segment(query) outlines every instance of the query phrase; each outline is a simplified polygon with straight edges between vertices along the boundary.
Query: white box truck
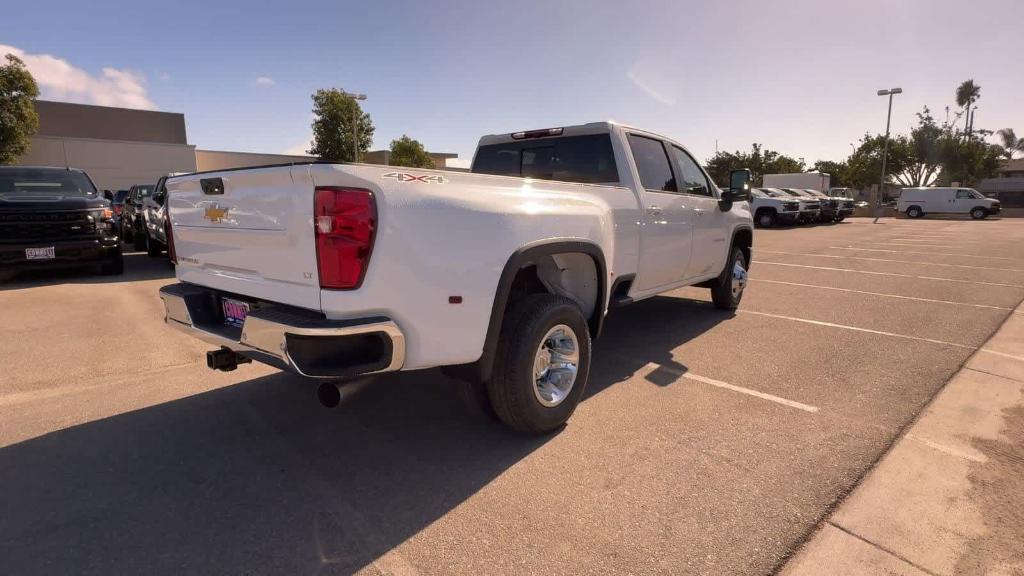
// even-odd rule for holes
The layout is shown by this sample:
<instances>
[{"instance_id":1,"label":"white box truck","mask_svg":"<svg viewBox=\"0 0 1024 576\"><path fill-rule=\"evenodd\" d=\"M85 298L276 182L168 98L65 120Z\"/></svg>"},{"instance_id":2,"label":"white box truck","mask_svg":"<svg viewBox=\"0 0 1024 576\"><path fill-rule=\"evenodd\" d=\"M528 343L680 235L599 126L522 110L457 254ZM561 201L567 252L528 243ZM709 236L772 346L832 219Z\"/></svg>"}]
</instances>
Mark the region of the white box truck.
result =
<instances>
[{"instance_id":1,"label":"white box truck","mask_svg":"<svg viewBox=\"0 0 1024 576\"><path fill-rule=\"evenodd\" d=\"M802 173L766 174L763 177L762 187L771 188L813 189L822 192L827 192L831 186L831 179L829 174L818 172L806 172Z\"/></svg>"}]
</instances>

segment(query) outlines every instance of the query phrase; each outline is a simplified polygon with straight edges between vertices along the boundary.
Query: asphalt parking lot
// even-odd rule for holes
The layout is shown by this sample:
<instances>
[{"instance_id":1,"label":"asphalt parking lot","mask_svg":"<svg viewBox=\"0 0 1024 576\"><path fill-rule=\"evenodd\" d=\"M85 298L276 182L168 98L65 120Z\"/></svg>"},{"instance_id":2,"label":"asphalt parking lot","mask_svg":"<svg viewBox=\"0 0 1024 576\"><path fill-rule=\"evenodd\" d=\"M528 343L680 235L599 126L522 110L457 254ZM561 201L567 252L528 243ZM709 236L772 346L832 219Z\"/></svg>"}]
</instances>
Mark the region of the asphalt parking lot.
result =
<instances>
[{"instance_id":1,"label":"asphalt parking lot","mask_svg":"<svg viewBox=\"0 0 1024 576\"><path fill-rule=\"evenodd\" d=\"M594 573L759 574L774 571L857 482L969 356L994 332L1024 297L1024 220L870 220L856 218L841 224L756 231L751 282L736 314L715 311L706 290L686 289L612 312L596 349L587 396L565 430L547 438L523 438L464 413L448 380L434 370L381 377L338 411L319 407L311 384L255 363L224 374L205 369L205 345L164 326L156 289L171 280L167 263L138 254L127 255L124 278L52 273L0 285L0 553L6 573L438 574L461 573L571 574Z\"/></svg>"}]
</instances>

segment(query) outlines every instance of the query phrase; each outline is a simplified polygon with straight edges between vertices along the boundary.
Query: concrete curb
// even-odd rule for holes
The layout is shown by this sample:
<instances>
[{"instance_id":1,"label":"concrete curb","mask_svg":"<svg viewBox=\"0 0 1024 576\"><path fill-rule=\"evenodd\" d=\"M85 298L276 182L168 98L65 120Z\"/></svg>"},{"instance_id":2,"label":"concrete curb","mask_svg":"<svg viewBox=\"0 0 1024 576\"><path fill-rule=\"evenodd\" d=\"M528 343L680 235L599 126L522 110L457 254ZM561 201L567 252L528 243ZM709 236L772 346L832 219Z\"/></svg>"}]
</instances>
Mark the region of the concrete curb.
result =
<instances>
[{"instance_id":1,"label":"concrete curb","mask_svg":"<svg viewBox=\"0 0 1024 576\"><path fill-rule=\"evenodd\" d=\"M783 576L888 574L909 575L996 574L1024 574L1024 447L1024 303L1012 313L1002 326L946 385L926 410L787 564L779 571Z\"/></svg>"}]
</instances>

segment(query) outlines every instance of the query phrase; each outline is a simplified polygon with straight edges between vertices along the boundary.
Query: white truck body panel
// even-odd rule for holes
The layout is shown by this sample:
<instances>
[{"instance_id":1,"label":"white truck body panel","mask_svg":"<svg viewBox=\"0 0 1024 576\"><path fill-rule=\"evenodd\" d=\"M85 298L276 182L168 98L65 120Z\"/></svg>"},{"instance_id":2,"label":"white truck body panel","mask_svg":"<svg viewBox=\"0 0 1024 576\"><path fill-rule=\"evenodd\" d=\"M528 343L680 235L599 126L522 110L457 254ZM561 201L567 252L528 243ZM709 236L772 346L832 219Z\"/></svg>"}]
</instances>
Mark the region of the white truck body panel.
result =
<instances>
[{"instance_id":1,"label":"white truck body panel","mask_svg":"<svg viewBox=\"0 0 1024 576\"><path fill-rule=\"evenodd\" d=\"M830 174L817 172L806 172L804 173L768 174L763 175L763 187L768 188L780 188L811 189L823 192L829 191L831 179Z\"/></svg>"},{"instance_id":2,"label":"white truck body panel","mask_svg":"<svg viewBox=\"0 0 1024 576\"><path fill-rule=\"evenodd\" d=\"M728 258L731 239L737 230L752 228L748 203L737 201L729 212L718 209L720 192L708 178L711 196L642 190L624 134L642 131L605 123L566 128L566 133L610 133L620 177L613 185L585 184L482 174L355 164L300 164L187 175L168 180L169 210L178 262L177 276L182 282L320 312L332 321L386 316L404 335L404 369L465 364L481 358L500 279L511 256L527 248L554 242L582 242L601 250L607 270L606 289L594 306L603 315L616 277L636 275L630 297L638 299L719 276ZM355 290L320 289L313 215L315 186L337 186L371 190L378 215L375 240L363 283ZM200 181L219 177L225 186L222 194L204 194ZM684 250L693 257L681 266L679 255ZM657 275L663 269L675 270L674 274ZM645 132L671 145L682 146Z\"/></svg>"}]
</instances>

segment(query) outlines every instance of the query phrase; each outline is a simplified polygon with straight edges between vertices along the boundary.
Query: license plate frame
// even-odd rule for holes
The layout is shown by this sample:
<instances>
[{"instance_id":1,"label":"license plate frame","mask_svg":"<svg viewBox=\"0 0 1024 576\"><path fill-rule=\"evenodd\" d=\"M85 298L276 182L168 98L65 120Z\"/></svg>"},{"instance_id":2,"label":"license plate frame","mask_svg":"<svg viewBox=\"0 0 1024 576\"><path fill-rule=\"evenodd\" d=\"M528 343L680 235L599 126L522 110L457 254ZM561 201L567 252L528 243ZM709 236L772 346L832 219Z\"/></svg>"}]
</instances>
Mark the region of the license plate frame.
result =
<instances>
[{"instance_id":1,"label":"license plate frame","mask_svg":"<svg viewBox=\"0 0 1024 576\"><path fill-rule=\"evenodd\" d=\"M50 260L55 259L55 246L49 246L47 247L33 247L25 248L25 258L30 261L43 260Z\"/></svg>"},{"instance_id":2,"label":"license plate frame","mask_svg":"<svg viewBox=\"0 0 1024 576\"><path fill-rule=\"evenodd\" d=\"M250 303L241 300L225 297L221 297L221 306L225 325L237 328L243 327L246 318L251 309Z\"/></svg>"}]
</instances>

